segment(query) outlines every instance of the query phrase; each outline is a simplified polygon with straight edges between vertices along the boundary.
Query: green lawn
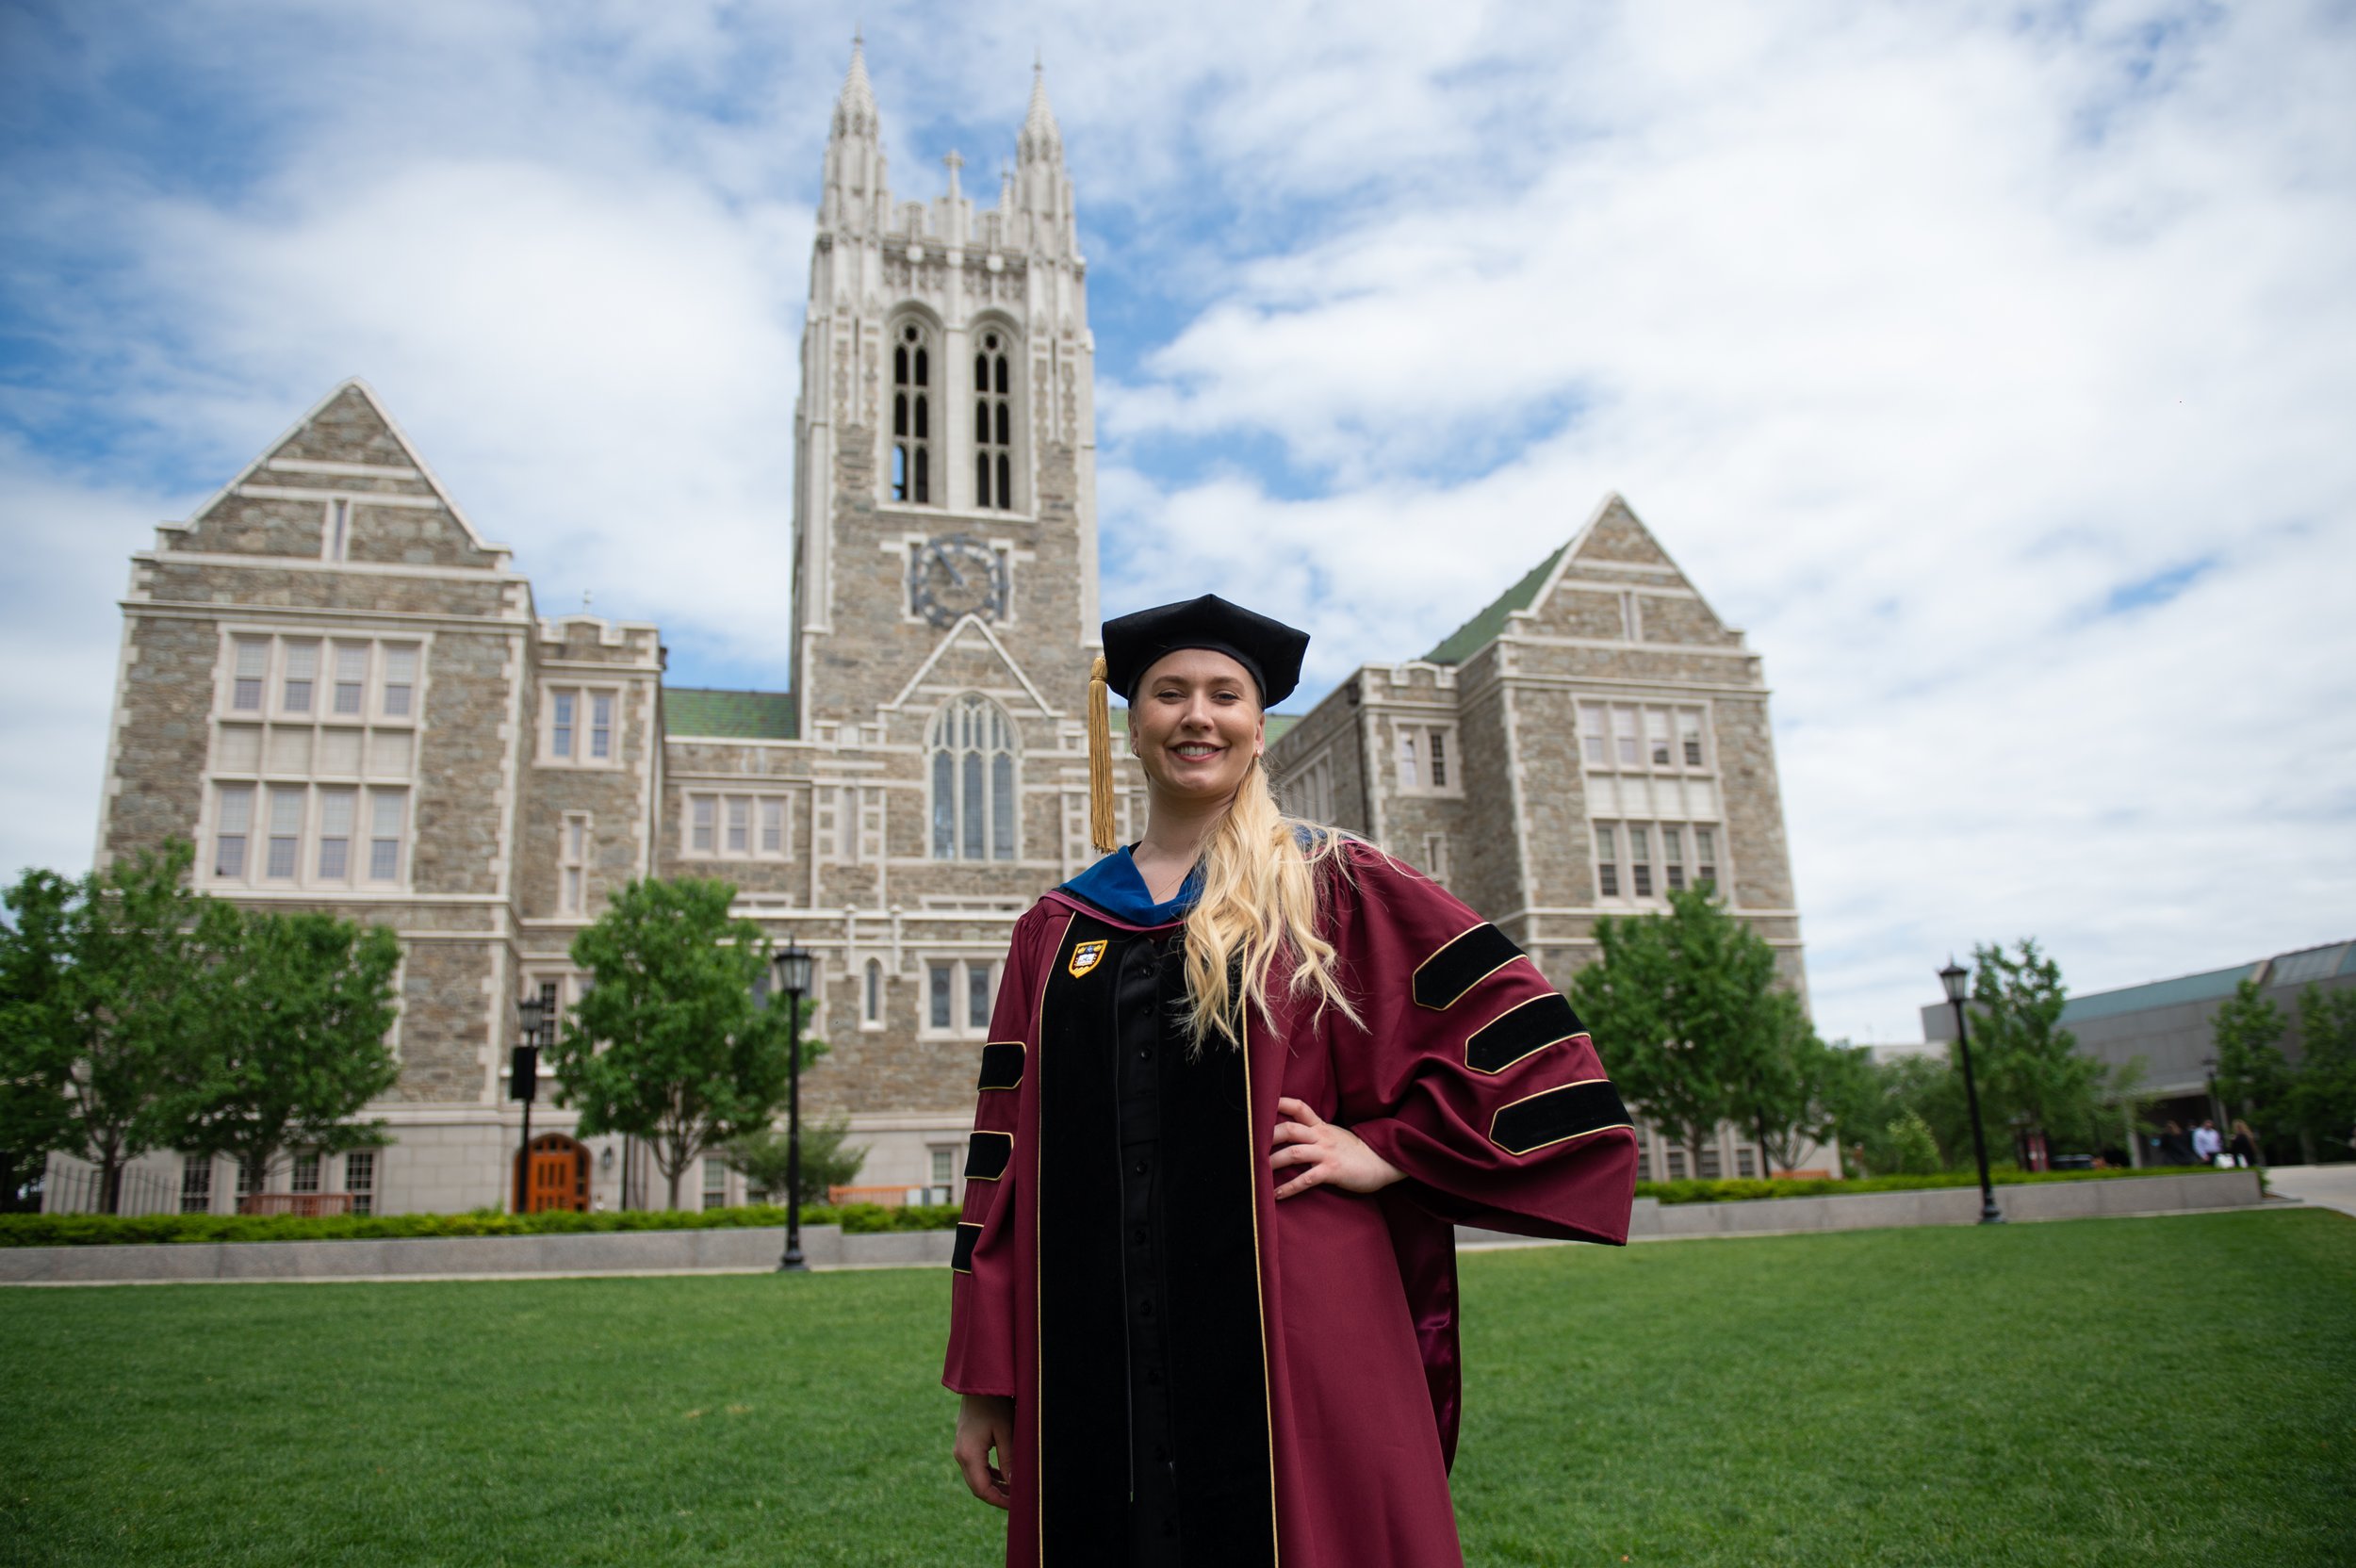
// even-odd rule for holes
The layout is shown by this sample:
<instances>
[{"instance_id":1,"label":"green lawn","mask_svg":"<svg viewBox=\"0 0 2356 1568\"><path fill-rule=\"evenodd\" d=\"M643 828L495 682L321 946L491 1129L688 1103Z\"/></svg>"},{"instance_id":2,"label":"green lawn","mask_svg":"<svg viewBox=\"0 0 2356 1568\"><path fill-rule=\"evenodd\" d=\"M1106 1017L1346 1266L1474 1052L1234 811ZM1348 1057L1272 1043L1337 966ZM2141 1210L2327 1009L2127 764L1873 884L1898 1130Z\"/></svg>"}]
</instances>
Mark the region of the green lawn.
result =
<instances>
[{"instance_id":1,"label":"green lawn","mask_svg":"<svg viewBox=\"0 0 2356 1568\"><path fill-rule=\"evenodd\" d=\"M2356 1545L2356 1219L2297 1212L1496 1252L1464 1261L1468 1418L1455 1480L1469 1560L1496 1564L2348 1564ZM0 1563L979 1564L995 1561L999 1516L964 1497L945 1457L953 1401L935 1384L947 1277L930 1270L771 1278L0 1290Z\"/></svg>"}]
</instances>

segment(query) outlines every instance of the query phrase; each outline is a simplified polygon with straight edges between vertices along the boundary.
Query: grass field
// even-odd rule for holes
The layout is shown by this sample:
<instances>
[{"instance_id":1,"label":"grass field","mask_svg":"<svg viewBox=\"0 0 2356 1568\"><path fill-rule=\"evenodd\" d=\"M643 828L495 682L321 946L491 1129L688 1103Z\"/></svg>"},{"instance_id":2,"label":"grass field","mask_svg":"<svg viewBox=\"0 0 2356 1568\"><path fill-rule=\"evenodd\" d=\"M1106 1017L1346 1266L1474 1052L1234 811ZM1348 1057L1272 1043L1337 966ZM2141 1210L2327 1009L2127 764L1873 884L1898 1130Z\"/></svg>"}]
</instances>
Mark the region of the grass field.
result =
<instances>
[{"instance_id":1,"label":"grass field","mask_svg":"<svg viewBox=\"0 0 2356 1568\"><path fill-rule=\"evenodd\" d=\"M2356 1560L2356 1219L2313 1211L1497 1252L1464 1260L1468 1417L1454 1482L1473 1564L2345 1564ZM936 1384L947 1276L931 1270L692 1279L9 1290L0 1305L0 1562L57 1564L943 1564L996 1561L999 1516L966 1498L945 1458L953 1401Z\"/></svg>"}]
</instances>

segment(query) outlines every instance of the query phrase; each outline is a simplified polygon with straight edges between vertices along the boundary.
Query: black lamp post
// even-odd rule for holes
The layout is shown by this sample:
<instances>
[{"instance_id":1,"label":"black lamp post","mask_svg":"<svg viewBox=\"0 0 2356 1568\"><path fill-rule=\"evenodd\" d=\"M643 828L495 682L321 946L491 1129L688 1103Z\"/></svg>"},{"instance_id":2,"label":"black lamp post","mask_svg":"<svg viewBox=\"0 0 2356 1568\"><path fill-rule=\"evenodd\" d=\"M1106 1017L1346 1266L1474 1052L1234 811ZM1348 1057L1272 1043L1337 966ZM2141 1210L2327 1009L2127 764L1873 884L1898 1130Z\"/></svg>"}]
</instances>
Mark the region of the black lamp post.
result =
<instances>
[{"instance_id":1,"label":"black lamp post","mask_svg":"<svg viewBox=\"0 0 2356 1568\"><path fill-rule=\"evenodd\" d=\"M1964 1004L1970 974L1968 971L1951 959L1939 974L1955 1012L1971 1125L1983 1200L1980 1224L2002 1223L2004 1218L1994 1200L1969 1044Z\"/></svg>"},{"instance_id":2,"label":"black lamp post","mask_svg":"<svg viewBox=\"0 0 2356 1568\"><path fill-rule=\"evenodd\" d=\"M515 1189L515 1213L523 1214L528 1208L532 1108L536 1097L537 1060L540 1031L545 1021L546 1004L535 996L518 1002L517 1009L522 1043L515 1048L511 1061L511 1098L523 1102L522 1139L518 1153Z\"/></svg>"},{"instance_id":3,"label":"black lamp post","mask_svg":"<svg viewBox=\"0 0 2356 1568\"><path fill-rule=\"evenodd\" d=\"M2211 1120L2220 1124L2227 1120L2217 1086L2217 1069L2218 1065L2217 1056L2211 1055L2203 1058L2201 1064L2203 1070L2206 1096Z\"/></svg>"},{"instance_id":4,"label":"black lamp post","mask_svg":"<svg viewBox=\"0 0 2356 1568\"><path fill-rule=\"evenodd\" d=\"M789 1080L788 1217L786 1244L778 1271L801 1271L808 1267L800 1246L799 1228L800 1204L799 1022L801 1003L812 987L814 956L799 947L789 935L785 945L773 953L772 961L776 972L771 1004L781 991L788 1004Z\"/></svg>"}]
</instances>

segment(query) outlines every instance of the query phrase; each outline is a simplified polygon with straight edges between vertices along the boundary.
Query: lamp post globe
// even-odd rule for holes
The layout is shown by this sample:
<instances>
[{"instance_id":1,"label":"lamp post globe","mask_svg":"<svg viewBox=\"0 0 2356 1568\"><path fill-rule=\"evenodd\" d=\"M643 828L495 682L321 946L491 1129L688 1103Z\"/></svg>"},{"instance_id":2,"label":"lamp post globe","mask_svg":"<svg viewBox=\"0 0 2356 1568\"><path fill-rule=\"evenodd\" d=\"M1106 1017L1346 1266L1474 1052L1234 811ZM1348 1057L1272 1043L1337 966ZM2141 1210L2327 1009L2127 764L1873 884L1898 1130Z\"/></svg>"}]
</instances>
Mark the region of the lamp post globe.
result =
<instances>
[{"instance_id":1,"label":"lamp post globe","mask_svg":"<svg viewBox=\"0 0 2356 1568\"><path fill-rule=\"evenodd\" d=\"M2004 1218L1994 1200L1969 1041L1965 1005L1970 972L1955 962L1951 955L1947 965L1938 972L1947 997L1954 1010L1970 1121L1983 1200L1980 1224L2003 1223Z\"/></svg>"},{"instance_id":2,"label":"lamp post globe","mask_svg":"<svg viewBox=\"0 0 2356 1568\"><path fill-rule=\"evenodd\" d=\"M778 1271L802 1271L808 1267L800 1246L799 1226L800 1211L799 1023L802 1000L811 991L814 976L814 955L800 948L789 934L784 945L772 951L773 981L771 1006L781 993L788 1008L789 1083L788 1219L786 1242Z\"/></svg>"},{"instance_id":3,"label":"lamp post globe","mask_svg":"<svg viewBox=\"0 0 2356 1568\"><path fill-rule=\"evenodd\" d=\"M798 995L808 995L811 989L814 973L814 955L801 948L790 937L785 944L771 956L777 988Z\"/></svg>"}]
</instances>

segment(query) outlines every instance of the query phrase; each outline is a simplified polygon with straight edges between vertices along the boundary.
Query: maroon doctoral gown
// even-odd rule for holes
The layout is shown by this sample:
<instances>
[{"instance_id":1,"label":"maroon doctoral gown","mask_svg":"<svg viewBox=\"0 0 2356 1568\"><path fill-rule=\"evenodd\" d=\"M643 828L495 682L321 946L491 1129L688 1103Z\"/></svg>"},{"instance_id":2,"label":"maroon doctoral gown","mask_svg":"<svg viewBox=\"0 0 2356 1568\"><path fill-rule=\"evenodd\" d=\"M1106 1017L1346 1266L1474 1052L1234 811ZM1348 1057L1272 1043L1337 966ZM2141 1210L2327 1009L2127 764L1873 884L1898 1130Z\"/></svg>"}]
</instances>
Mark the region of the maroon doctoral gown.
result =
<instances>
[{"instance_id":1,"label":"maroon doctoral gown","mask_svg":"<svg viewBox=\"0 0 2356 1568\"><path fill-rule=\"evenodd\" d=\"M1461 1561L1447 1478L1461 1412L1453 1223L1620 1244L1626 1240L1637 1153L1628 1118L1571 1006L1505 936L1424 876L1353 842L1347 874L1329 863L1323 927L1363 1025L1289 996L1247 1029L1247 1048L1184 1049L1183 923L1126 921L1084 896L1088 881L1050 893L1018 922L983 1058L955 1262L946 1386L1015 1401L1008 1564L1326 1568L1431 1568ZM1375 1198L1318 1187L1277 1202L1268 1159L1280 1094L1350 1128L1408 1178Z\"/></svg>"}]
</instances>

